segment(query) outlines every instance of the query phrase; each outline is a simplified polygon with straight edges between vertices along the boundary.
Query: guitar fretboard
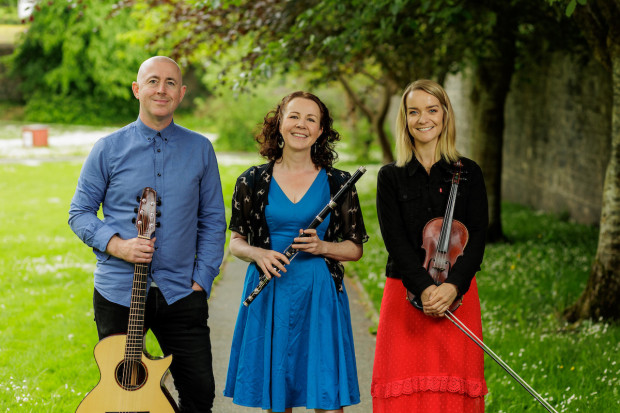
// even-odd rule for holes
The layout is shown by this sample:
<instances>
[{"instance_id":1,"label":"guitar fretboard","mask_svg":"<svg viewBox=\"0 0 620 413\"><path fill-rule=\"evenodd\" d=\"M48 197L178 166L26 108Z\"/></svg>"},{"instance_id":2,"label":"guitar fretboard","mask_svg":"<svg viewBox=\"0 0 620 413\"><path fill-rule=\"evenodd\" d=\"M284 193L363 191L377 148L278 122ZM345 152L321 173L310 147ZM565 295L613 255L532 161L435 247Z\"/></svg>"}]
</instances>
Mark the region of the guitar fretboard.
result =
<instances>
[{"instance_id":1,"label":"guitar fretboard","mask_svg":"<svg viewBox=\"0 0 620 413\"><path fill-rule=\"evenodd\" d=\"M144 318L146 298L146 287L148 272L148 265L144 264L135 264L134 275L130 308L129 320L125 350L126 360L140 361L144 343Z\"/></svg>"}]
</instances>

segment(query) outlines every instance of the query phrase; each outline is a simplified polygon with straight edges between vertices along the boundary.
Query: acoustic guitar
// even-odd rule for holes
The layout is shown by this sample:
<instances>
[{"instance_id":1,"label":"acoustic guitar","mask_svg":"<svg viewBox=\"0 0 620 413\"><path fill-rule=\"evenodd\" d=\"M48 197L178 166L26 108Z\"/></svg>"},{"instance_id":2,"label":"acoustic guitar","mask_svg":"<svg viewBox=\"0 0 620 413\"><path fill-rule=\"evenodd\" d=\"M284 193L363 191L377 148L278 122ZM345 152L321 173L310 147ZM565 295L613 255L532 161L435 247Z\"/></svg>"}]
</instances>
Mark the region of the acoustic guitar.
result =
<instances>
[{"instance_id":1,"label":"acoustic guitar","mask_svg":"<svg viewBox=\"0 0 620 413\"><path fill-rule=\"evenodd\" d=\"M173 400L162 384L164 376L172 360L172 356L154 360L144 352L144 318L148 269L148 264L135 264L127 334L113 335L103 339L94 347L94 356L100 371L100 381L85 397L77 408L76 413L174 413L178 410ZM139 238L150 239L155 229L156 213L156 191L146 186L139 200L140 204L137 210L136 225Z\"/></svg>"}]
</instances>

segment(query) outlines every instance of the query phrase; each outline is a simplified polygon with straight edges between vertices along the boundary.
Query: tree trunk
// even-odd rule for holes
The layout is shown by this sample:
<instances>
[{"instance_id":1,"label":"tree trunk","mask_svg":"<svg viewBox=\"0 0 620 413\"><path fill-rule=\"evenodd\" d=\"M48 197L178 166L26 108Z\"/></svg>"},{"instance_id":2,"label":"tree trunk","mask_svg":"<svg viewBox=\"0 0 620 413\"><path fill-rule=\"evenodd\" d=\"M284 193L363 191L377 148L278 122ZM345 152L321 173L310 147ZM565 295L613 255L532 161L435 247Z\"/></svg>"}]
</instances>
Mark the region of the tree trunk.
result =
<instances>
[{"instance_id":1,"label":"tree trunk","mask_svg":"<svg viewBox=\"0 0 620 413\"><path fill-rule=\"evenodd\" d=\"M620 7L616 6L615 12L608 16L607 23L611 26L608 35L607 48L612 78L613 90L611 153L604 184L599 238L596 255L585 290L577 302L565 310L564 315L567 320L574 321L581 319L620 319L620 306L617 301L620 296L620 36L620 21L618 21Z\"/></svg>"},{"instance_id":2,"label":"tree trunk","mask_svg":"<svg viewBox=\"0 0 620 413\"><path fill-rule=\"evenodd\" d=\"M392 145L385 130L385 121L390 106L392 93L388 86L383 86L383 96L379 110L374 120L373 124L383 155L383 163L386 164L394 161L392 150Z\"/></svg>"},{"instance_id":3,"label":"tree trunk","mask_svg":"<svg viewBox=\"0 0 620 413\"><path fill-rule=\"evenodd\" d=\"M377 112L373 111L369 106L365 104L364 100L358 96L344 76L340 75L338 79L343 86L348 96L362 112L369 122L381 148L382 152L382 157L383 163L388 163L394 161L391 145L385 130L384 124L391 100L391 88L385 84L379 84L383 92L383 99Z\"/></svg>"},{"instance_id":4,"label":"tree trunk","mask_svg":"<svg viewBox=\"0 0 620 413\"><path fill-rule=\"evenodd\" d=\"M351 135L348 139L351 150L357 158L366 161L369 157L369 150L371 142L369 142L367 138L363 138L360 133L360 124L358 114L357 106L348 93L345 93L346 101L346 121L348 129L351 131Z\"/></svg>"},{"instance_id":5,"label":"tree trunk","mask_svg":"<svg viewBox=\"0 0 620 413\"><path fill-rule=\"evenodd\" d=\"M473 160L479 163L483 171L487 190L489 209L489 227L487 233L488 241L493 242L503 239L503 234L501 220L501 187L503 136L505 123L504 112L505 104L514 68L515 50L514 19L498 13L498 21L494 29L494 37L488 41L494 43L489 46L494 51L493 56L486 59L480 59L474 69L474 82L471 94L471 144Z\"/></svg>"}]
</instances>

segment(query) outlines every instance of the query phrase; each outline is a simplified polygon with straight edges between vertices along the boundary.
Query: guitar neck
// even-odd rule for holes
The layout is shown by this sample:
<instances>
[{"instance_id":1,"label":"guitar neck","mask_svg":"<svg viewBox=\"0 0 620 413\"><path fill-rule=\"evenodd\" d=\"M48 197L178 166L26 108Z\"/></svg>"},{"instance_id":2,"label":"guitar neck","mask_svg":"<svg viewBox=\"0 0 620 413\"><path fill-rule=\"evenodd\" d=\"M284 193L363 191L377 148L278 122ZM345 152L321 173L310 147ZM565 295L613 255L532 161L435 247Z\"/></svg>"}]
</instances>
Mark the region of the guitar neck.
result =
<instances>
[{"instance_id":1,"label":"guitar neck","mask_svg":"<svg viewBox=\"0 0 620 413\"><path fill-rule=\"evenodd\" d=\"M129 319L125 352L126 359L139 361L141 359L144 342L144 318L146 298L146 287L148 272L148 265L144 264L135 264L134 275L132 290Z\"/></svg>"}]
</instances>

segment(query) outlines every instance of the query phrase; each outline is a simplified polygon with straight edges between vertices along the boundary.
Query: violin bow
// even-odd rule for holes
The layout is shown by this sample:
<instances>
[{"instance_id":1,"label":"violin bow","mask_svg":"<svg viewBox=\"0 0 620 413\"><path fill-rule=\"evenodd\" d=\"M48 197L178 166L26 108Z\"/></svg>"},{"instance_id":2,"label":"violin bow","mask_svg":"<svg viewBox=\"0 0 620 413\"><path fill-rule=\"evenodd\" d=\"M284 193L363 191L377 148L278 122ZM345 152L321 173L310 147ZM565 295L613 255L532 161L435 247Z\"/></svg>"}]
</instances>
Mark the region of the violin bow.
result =
<instances>
[{"instance_id":1,"label":"violin bow","mask_svg":"<svg viewBox=\"0 0 620 413\"><path fill-rule=\"evenodd\" d=\"M509 366L486 345L460 320L454 315L451 311L447 310L444 315L458 328L465 334L499 365L510 375L544 407L550 412L555 413L559 413L543 398Z\"/></svg>"}]
</instances>

